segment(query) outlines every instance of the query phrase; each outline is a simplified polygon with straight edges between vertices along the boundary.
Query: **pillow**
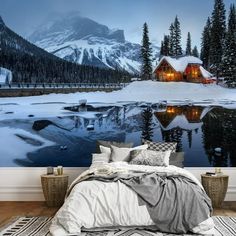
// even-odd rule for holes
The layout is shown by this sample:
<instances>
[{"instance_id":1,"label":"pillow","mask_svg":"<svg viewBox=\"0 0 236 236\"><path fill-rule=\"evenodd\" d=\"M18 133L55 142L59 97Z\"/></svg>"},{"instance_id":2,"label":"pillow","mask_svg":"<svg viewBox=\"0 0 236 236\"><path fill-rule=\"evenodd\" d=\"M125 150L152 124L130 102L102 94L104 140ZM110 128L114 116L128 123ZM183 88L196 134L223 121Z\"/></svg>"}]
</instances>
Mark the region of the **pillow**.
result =
<instances>
[{"instance_id":1,"label":"pillow","mask_svg":"<svg viewBox=\"0 0 236 236\"><path fill-rule=\"evenodd\" d=\"M148 144L148 149L151 150L164 152L170 150L172 151L170 152L176 152L177 143L173 142L152 142L148 140L143 140L144 145L145 144Z\"/></svg>"},{"instance_id":2,"label":"pillow","mask_svg":"<svg viewBox=\"0 0 236 236\"><path fill-rule=\"evenodd\" d=\"M182 168L184 167L183 161L184 163L184 152L174 152L176 153L171 153L170 158L169 165L172 165Z\"/></svg>"},{"instance_id":3,"label":"pillow","mask_svg":"<svg viewBox=\"0 0 236 236\"><path fill-rule=\"evenodd\" d=\"M101 153L99 154L95 153L93 154L92 155L92 162L91 167L98 167L104 164L109 162L110 157L111 156L106 153Z\"/></svg>"},{"instance_id":4,"label":"pillow","mask_svg":"<svg viewBox=\"0 0 236 236\"><path fill-rule=\"evenodd\" d=\"M121 147L132 148L133 144L134 143L125 143L121 142L109 141L97 140L96 145L96 152L98 153L102 152L100 151L100 147L101 145L105 147L109 147L110 149L111 145L118 147Z\"/></svg>"},{"instance_id":5,"label":"pillow","mask_svg":"<svg viewBox=\"0 0 236 236\"><path fill-rule=\"evenodd\" d=\"M147 149L148 147L148 145L140 145L142 146L138 146L133 148L121 148L113 146L111 146L111 161L116 162L122 161L126 161L126 162L130 161L130 152L133 150L140 150Z\"/></svg>"},{"instance_id":6,"label":"pillow","mask_svg":"<svg viewBox=\"0 0 236 236\"><path fill-rule=\"evenodd\" d=\"M170 150L165 152L159 152L151 150L135 150L131 152L131 161L128 163L131 164L141 165L158 166L168 166L169 164L169 159L171 152Z\"/></svg>"},{"instance_id":7,"label":"pillow","mask_svg":"<svg viewBox=\"0 0 236 236\"><path fill-rule=\"evenodd\" d=\"M99 147L100 148L100 153L105 153L109 155L109 158L111 154L111 148L110 147L106 147L101 145ZM110 159L110 158L109 159Z\"/></svg>"}]
</instances>

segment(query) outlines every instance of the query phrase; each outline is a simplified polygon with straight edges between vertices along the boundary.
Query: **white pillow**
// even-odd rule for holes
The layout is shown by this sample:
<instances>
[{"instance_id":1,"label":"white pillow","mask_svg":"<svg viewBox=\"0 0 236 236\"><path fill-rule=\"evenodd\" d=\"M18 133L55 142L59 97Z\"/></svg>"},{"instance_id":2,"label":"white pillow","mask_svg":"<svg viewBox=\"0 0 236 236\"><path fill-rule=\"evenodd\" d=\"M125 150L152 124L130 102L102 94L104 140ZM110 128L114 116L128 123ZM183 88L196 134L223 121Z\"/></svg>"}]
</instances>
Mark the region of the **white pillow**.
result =
<instances>
[{"instance_id":1,"label":"white pillow","mask_svg":"<svg viewBox=\"0 0 236 236\"><path fill-rule=\"evenodd\" d=\"M132 148L122 148L116 147L111 145L111 161L114 162L126 161L127 163L130 159L130 152L134 150L145 150L149 147L148 146L147 144L139 146Z\"/></svg>"},{"instance_id":2,"label":"white pillow","mask_svg":"<svg viewBox=\"0 0 236 236\"><path fill-rule=\"evenodd\" d=\"M98 153L100 154L95 153L93 154L92 155L92 162L91 167L98 167L109 162L110 158L110 155L106 153Z\"/></svg>"},{"instance_id":3,"label":"white pillow","mask_svg":"<svg viewBox=\"0 0 236 236\"><path fill-rule=\"evenodd\" d=\"M106 147L101 145L99 146L101 153L105 153L109 155L110 157L111 153L111 148L110 147Z\"/></svg>"}]
</instances>

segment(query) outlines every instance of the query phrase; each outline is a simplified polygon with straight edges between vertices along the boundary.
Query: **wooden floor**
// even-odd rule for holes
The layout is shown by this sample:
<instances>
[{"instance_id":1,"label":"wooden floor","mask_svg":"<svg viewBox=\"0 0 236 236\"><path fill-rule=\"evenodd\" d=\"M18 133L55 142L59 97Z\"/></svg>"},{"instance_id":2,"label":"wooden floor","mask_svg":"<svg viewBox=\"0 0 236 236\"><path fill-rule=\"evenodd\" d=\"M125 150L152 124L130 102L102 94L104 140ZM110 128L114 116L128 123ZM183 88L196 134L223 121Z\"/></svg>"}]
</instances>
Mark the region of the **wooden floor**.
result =
<instances>
[{"instance_id":1,"label":"wooden floor","mask_svg":"<svg viewBox=\"0 0 236 236\"><path fill-rule=\"evenodd\" d=\"M59 209L55 207L51 208L47 207L44 202L6 202L0 201L0 227L1 227L9 222L13 217L20 216L53 216L56 212ZM224 202L224 203L221 209L214 209L214 215L229 216L236 217L236 202Z\"/></svg>"}]
</instances>

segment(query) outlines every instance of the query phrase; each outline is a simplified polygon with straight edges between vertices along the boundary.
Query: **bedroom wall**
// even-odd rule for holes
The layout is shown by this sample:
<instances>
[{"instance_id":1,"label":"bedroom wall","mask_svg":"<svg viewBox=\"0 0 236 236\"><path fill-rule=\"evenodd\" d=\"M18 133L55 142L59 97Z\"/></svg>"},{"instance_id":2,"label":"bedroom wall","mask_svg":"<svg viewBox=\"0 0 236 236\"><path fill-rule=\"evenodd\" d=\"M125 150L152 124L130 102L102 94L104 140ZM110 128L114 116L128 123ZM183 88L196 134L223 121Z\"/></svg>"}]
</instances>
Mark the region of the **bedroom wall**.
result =
<instances>
[{"instance_id":1,"label":"bedroom wall","mask_svg":"<svg viewBox=\"0 0 236 236\"><path fill-rule=\"evenodd\" d=\"M0 168L0 201L40 201L44 200L40 180L40 175L46 173L46 168L40 168L36 167L32 168L25 168L17 167L15 168ZM236 201L236 168L222 168L222 171L226 174L230 176L228 192L227 191L226 201ZM64 168L65 173L69 174L70 178L70 182L74 180L80 173L86 169L86 168ZM212 171L212 168L185 168L193 174L199 179L201 174L207 171Z\"/></svg>"}]
</instances>

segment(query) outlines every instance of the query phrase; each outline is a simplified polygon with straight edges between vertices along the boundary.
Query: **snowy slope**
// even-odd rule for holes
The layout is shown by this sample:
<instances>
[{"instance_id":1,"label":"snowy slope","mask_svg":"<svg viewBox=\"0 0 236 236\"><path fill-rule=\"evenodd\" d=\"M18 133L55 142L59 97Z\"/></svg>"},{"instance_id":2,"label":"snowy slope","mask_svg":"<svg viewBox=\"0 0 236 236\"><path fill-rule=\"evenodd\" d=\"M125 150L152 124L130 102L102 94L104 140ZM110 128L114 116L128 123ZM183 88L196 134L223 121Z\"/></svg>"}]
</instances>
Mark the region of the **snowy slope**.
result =
<instances>
[{"instance_id":1,"label":"snowy slope","mask_svg":"<svg viewBox=\"0 0 236 236\"><path fill-rule=\"evenodd\" d=\"M140 71L140 45L126 41L123 30L115 29L113 30L104 25L98 23L90 19L76 15L72 15L65 17L59 17L49 20L37 29L29 38L30 41L36 44L36 45L57 56L64 59L82 64L97 66L107 68L113 68L124 69L131 73L136 73ZM154 46L153 49L153 57L157 58L159 54L159 48Z\"/></svg>"}]
</instances>

